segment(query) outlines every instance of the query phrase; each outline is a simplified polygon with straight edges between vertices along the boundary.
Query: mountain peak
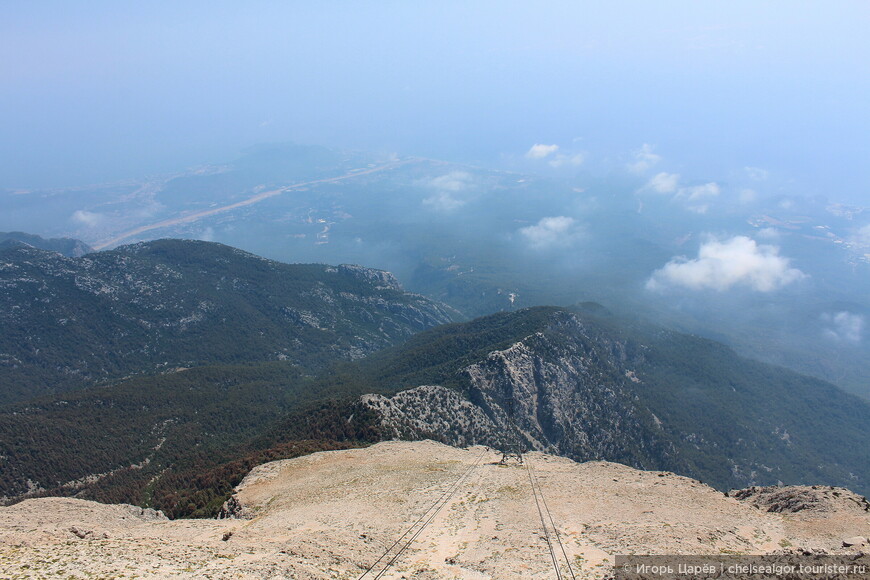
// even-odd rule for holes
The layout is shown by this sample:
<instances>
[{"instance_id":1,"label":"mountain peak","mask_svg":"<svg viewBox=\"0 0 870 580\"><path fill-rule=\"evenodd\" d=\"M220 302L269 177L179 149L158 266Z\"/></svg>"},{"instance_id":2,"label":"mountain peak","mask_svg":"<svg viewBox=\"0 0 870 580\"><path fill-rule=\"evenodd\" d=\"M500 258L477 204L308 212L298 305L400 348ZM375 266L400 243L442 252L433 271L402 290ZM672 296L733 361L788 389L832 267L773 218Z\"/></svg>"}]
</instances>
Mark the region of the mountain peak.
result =
<instances>
[{"instance_id":1,"label":"mountain peak","mask_svg":"<svg viewBox=\"0 0 870 580\"><path fill-rule=\"evenodd\" d=\"M0 232L0 243L10 241L16 241L40 249L59 253L68 257L80 257L93 251L91 247L79 240L71 238L46 238L36 235L16 231L14 232Z\"/></svg>"},{"instance_id":2,"label":"mountain peak","mask_svg":"<svg viewBox=\"0 0 870 580\"><path fill-rule=\"evenodd\" d=\"M537 452L526 454L524 463L499 464L499 453L480 447L458 449L429 441L380 443L364 449L324 452L258 466L236 488L233 503L244 519L161 521L158 514L127 506L112 506L70 499L29 500L0 510L0 546L15 546L1 556L6 573L26 575L38 565L42 572L110 574L120 569L149 576L159 566L161 574L260 577L278 571L298 578L357 578L368 569L377 574L391 562L388 572L418 578L492 577L496 578L547 577L555 572L547 541L552 542L561 574L600 579L612 574L615 554L687 553L700 555L782 553L784 547L818 553L852 553L854 549L843 549L843 539L867 534L870 515L806 512L799 518L764 510L727 496L695 480L664 472L648 472L602 461L581 463ZM537 512L536 501L546 505L544 517ZM48 550L57 559L50 564L43 557Z\"/></svg>"}]
</instances>

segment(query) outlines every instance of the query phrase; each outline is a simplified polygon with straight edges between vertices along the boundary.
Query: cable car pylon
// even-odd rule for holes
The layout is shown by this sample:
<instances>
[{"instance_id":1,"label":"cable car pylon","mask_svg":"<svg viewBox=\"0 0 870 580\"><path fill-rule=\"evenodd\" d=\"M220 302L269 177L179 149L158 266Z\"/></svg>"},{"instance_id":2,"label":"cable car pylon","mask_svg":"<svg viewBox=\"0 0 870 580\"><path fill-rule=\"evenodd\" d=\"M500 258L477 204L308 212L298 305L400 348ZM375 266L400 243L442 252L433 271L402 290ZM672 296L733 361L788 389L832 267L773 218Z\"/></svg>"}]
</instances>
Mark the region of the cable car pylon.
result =
<instances>
[{"instance_id":1,"label":"cable car pylon","mask_svg":"<svg viewBox=\"0 0 870 580\"><path fill-rule=\"evenodd\" d=\"M514 414L515 410L515 400L512 393L510 398L505 400L505 409L508 419L509 427L506 434L502 439L500 450L502 455L499 465L507 465L511 460L515 460L519 465L523 465L524 461L523 457L524 447L520 442Z\"/></svg>"}]
</instances>

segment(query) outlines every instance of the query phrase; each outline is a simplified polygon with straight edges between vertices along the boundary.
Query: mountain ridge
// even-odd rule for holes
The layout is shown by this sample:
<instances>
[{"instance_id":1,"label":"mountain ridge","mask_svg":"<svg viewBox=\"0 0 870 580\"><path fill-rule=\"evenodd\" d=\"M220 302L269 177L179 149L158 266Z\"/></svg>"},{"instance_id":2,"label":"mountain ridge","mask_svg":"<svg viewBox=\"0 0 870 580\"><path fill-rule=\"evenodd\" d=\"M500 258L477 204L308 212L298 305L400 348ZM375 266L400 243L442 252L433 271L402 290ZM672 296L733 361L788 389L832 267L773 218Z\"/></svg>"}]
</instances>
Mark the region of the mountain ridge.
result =
<instances>
[{"instance_id":1,"label":"mountain ridge","mask_svg":"<svg viewBox=\"0 0 870 580\"><path fill-rule=\"evenodd\" d=\"M0 248L1 318L7 330L0 338L0 403L134 374L211 363L235 364L260 360L288 360L309 369L318 368L334 358L356 358L401 340L422 329L449 321L456 315L449 307L404 291L391 275L356 266L294 265L275 262L217 243L186 240L157 240L72 258L26 246Z\"/></svg>"},{"instance_id":2,"label":"mountain ridge","mask_svg":"<svg viewBox=\"0 0 870 580\"><path fill-rule=\"evenodd\" d=\"M58 238L44 238L38 235L30 234L24 232L14 231L12 232L0 232L0 245L17 242L31 246L40 249L57 252L67 257L80 257L85 255L94 251L92 247L80 240L66 237Z\"/></svg>"},{"instance_id":3,"label":"mountain ridge","mask_svg":"<svg viewBox=\"0 0 870 580\"><path fill-rule=\"evenodd\" d=\"M257 463L319 450L363 446L389 438L432 439L459 445L521 446L583 460L611 460L641 468L669 470L703 480L720 489L786 483L843 485L867 494L870 466L859 450L870 446L865 426L870 419L870 406L827 383L740 357L722 344L619 316L592 302L571 307L534 307L426 328L452 312L425 298L404 293L389 274L355 266L281 265L219 244L164 241L138 244L75 261L31 248L6 249L31 258L6 263L6 279L18 284L8 265L49 270L90 303L157 316L177 359L153 372L87 383L86 388L0 406L0 493L8 502L31 495L67 495L160 508L172 517L215 515L231 489ZM270 356L276 351L249 348L278 327L291 334L275 336L294 347L297 358ZM211 348L207 335L235 357L207 358L189 366L180 345ZM126 265L107 276L75 277L80 270L105 268L101 260ZM229 315L236 316L237 335L216 332ZM199 320L190 319L190 306L213 300Z\"/></svg>"},{"instance_id":4,"label":"mountain ridge","mask_svg":"<svg viewBox=\"0 0 870 580\"><path fill-rule=\"evenodd\" d=\"M612 318L562 309L553 311L545 328L458 370L466 382L461 397L435 385L401 390L393 396L368 396L363 402L382 415L381 427L401 438L432 437L451 444L484 444L503 448L509 444L560 454L577 460L606 459L642 468L665 469L702 479L721 489L760 484L826 483L847 486L867 493L870 462L857 449L870 444L863 427L870 419L870 405L822 381L739 357L731 349L711 341L643 325L614 327ZM844 441L859 442L857 448L840 444ZM439 408L433 401L448 401Z\"/></svg>"}]
</instances>

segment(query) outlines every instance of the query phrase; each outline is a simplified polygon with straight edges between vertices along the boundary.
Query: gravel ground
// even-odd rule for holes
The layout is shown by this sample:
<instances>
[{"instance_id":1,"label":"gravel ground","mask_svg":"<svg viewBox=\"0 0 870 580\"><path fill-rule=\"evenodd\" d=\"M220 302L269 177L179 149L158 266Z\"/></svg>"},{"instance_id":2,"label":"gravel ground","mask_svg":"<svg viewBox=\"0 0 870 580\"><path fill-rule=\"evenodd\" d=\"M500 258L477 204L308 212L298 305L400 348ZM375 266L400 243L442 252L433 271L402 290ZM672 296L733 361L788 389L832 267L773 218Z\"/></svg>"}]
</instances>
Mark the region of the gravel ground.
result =
<instances>
[{"instance_id":1,"label":"gravel ground","mask_svg":"<svg viewBox=\"0 0 870 580\"><path fill-rule=\"evenodd\" d=\"M568 562L577 578L601 578L610 573L614 554L689 553L693 554L756 553L803 549L843 552L842 538L870 535L870 514L846 505L823 513L778 514L765 512L695 481L668 473L639 471L609 462L580 463L539 453L528 453L525 464L498 465L500 454L478 447L462 450L427 441L382 443L365 449L326 452L256 467L236 491L245 519L168 521L141 509L62 498L29 500L0 510L0 578L241 578L358 579L381 555L388 554L365 578L374 578L388 560L396 558L382 578L457 579L553 579L555 561L568 576ZM405 531L413 541L400 553L403 542L388 550ZM541 488L536 501L531 482Z\"/></svg>"}]
</instances>

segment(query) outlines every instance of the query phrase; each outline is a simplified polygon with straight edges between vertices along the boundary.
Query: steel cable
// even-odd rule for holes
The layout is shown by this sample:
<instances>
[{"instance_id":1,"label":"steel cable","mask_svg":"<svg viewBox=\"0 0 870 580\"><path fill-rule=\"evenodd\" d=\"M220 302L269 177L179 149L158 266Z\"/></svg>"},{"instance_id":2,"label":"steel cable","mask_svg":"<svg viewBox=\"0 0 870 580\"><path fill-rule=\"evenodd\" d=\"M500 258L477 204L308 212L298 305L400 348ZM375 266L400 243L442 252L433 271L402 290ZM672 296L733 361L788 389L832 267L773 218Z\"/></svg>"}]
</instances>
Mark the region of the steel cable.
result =
<instances>
[{"instance_id":1,"label":"steel cable","mask_svg":"<svg viewBox=\"0 0 870 580\"><path fill-rule=\"evenodd\" d=\"M422 522L422 524L386 564L383 569L374 576L374 580L379 579L420 534L447 503L463 482L478 465L486 454L486 450L478 456L473 464L452 484L441 495L391 546L357 579L361 580L367 575L407 536Z\"/></svg>"},{"instance_id":2,"label":"steel cable","mask_svg":"<svg viewBox=\"0 0 870 580\"><path fill-rule=\"evenodd\" d=\"M544 535L551 557L556 574L558 580L562 580L562 575L553 546L540 503L538 499L538 495L535 484L534 478L527 459L526 458L525 465L537 509L540 518Z\"/></svg>"},{"instance_id":3,"label":"steel cable","mask_svg":"<svg viewBox=\"0 0 870 580\"><path fill-rule=\"evenodd\" d=\"M535 482L545 510L548 518L553 529L555 536L565 560L572 579L576 580L576 577L574 573L568 556L554 521L543 493L538 483L537 485L537 478L534 477ZM533 474L533 468L529 464L529 469Z\"/></svg>"}]
</instances>

